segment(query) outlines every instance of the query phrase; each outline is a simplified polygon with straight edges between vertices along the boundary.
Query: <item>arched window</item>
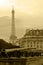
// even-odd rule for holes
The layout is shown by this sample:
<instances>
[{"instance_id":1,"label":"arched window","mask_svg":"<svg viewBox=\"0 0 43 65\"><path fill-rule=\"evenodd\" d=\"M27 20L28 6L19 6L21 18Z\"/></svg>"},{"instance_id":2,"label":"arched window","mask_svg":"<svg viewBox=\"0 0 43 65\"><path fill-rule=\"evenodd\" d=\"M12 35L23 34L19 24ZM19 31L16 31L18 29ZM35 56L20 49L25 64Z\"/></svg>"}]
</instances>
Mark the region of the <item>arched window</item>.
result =
<instances>
[{"instance_id":1,"label":"arched window","mask_svg":"<svg viewBox=\"0 0 43 65\"><path fill-rule=\"evenodd\" d=\"M36 31L36 35L40 35L40 33L38 29Z\"/></svg>"},{"instance_id":2,"label":"arched window","mask_svg":"<svg viewBox=\"0 0 43 65\"><path fill-rule=\"evenodd\" d=\"M42 48L42 40L40 43L40 48Z\"/></svg>"},{"instance_id":3,"label":"arched window","mask_svg":"<svg viewBox=\"0 0 43 65\"><path fill-rule=\"evenodd\" d=\"M32 46L32 41L31 43L31 48Z\"/></svg>"},{"instance_id":4,"label":"arched window","mask_svg":"<svg viewBox=\"0 0 43 65\"><path fill-rule=\"evenodd\" d=\"M34 40L34 49L36 44Z\"/></svg>"},{"instance_id":5,"label":"arched window","mask_svg":"<svg viewBox=\"0 0 43 65\"><path fill-rule=\"evenodd\" d=\"M39 42L37 42L37 48L39 48Z\"/></svg>"}]
</instances>

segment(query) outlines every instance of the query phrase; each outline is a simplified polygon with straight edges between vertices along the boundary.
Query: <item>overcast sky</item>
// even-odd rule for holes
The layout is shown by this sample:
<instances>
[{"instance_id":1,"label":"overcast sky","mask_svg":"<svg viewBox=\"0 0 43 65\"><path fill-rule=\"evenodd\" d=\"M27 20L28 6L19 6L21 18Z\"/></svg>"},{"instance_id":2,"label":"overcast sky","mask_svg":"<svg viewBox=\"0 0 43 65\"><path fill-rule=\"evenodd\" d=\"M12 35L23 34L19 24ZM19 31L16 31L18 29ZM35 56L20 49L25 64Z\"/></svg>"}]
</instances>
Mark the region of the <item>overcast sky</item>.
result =
<instances>
[{"instance_id":1,"label":"overcast sky","mask_svg":"<svg viewBox=\"0 0 43 65\"><path fill-rule=\"evenodd\" d=\"M33 28L34 29L34 28L39 28L39 29L42 28L43 29L43 0L0 0L0 17L7 16L11 17L11 10L12 10L12 6L14 6L14 9L15 9L15 16L16 18L15 19L18 19L16 20L16 24L15 25L16 25L16 33L18 37L22 36L24 32L24 31L26 28ZM5 20L4 23L3 22L0 22L0 26L2 26L0 27L0 31L2 31L0 32L0 38L2 36L2 38L4 38L4 39L8 39L9 35L8 35L8 32L10 35L9 30L10 29L9 26L10 26L9 22L8 23L5 23ZM3 32L3 26L5 31ZM6 31L6 34L5 34ZM6 36L7 33L7 36ZM19 21L17 22L17 21ZM18 31L18 30L20 30ZM3 33L2 33L3 32Z\"/></svg>"},{"instance_id":2,"label":"overcast sky","mask_svg":"<svg viewBox=\"0 0 43 65\"><path fill-rule=\"evenodd\" d=\"M40 15L41 14L42 15L43 14L43 0L0 0L0 8L1 10L0 13L3 13L4 16L5 14L7 15L6 12L8 13L10 10L9 9L12 8L13 4L15 9L18 9L19 11L22 11L28 14L33 15L34 14L34 15ZM4 12L2 10L5 10ZM5 12L5 11L7 11ZM5 8L6 8L6 9ZM7 10L6 10L7 9ZM1 15L0 16L1 16Z\"/></svg>"}]
</instances>

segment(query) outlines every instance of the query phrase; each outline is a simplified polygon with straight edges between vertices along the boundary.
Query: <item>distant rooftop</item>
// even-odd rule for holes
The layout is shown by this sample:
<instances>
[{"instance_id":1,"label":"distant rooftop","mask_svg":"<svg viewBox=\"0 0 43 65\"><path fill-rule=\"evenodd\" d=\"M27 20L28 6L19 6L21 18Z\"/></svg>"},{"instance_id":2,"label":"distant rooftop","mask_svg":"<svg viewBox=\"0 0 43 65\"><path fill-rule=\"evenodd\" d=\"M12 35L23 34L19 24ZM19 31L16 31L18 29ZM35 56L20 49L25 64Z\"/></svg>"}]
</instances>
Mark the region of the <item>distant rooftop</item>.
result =
<instances>
[{"instance_id":1,"label":"distant rooftop","mask_svg":"<svg viewBox=\"0 0 43 65\"><path fill-rule=\"evenodd\" d=\"M43 29L30 29L32 30L27 29L25 35L23 36L43 36Z\"/></svg>"}]
</instances>

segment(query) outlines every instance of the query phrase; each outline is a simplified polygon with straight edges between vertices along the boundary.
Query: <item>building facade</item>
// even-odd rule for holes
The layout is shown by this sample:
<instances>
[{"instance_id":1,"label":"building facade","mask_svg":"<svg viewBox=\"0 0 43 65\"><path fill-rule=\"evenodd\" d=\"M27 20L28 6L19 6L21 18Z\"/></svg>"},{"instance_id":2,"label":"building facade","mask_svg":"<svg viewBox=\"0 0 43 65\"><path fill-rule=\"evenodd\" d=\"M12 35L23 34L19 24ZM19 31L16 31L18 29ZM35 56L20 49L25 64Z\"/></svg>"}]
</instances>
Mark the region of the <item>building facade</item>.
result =
<instances>
[{"instance_id":1,"label":"building facade","mask_svg":"<svg viewBox=\"0 0 43 65\"><path fill-rule=\"evenodd\" d=\"M21 47L25 47L26 48L27 47L32 48L43 49L43 30L35 29L30 29L32 30L27 29L25 34L19 41Z\"/></svg>"}]
</instances>

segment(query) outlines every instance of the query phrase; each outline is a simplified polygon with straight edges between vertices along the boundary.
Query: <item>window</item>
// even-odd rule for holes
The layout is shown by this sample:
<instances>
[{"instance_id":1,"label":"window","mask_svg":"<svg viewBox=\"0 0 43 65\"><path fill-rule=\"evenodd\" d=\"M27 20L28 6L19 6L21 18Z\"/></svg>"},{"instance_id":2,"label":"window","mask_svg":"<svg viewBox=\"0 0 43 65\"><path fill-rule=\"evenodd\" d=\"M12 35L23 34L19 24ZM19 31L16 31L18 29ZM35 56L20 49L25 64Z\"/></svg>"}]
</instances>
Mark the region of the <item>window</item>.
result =
<instances>
[{"instance_id":1,"label":"window","mask_svg":"<svg viewBox=\"0 0 43 65\"><path fill-rule=\"evenodd\" d=\"M36 44L34 40L34 46L35 48L35 44Z\"/></svg>"},{"instance_id":2,"label":"window","mask_svg":"<svg viewBox=\"0 0 43 65\"><path fill-rule=\"evenodd\" d=\"M39 48L39 43L37 41L37 48Z\"/></svg>"},{"instance_id":3,"label":"window","mask_svg":"<svg viewBox=\"0 0 43 65\"><path fill-rule=\"evenodd\" d=\"M42 42L40 42L40 48L42 48Z\"/></svg>"},{"instance_id":4,"label":"window","mask_svg":"<svg viewBox=\"0 0 43 65\"><path fill-rule=\"evenodd\" d=\"M32 41L31 43L31 48L32 46Z\"/></svg>"}]
</instances>

